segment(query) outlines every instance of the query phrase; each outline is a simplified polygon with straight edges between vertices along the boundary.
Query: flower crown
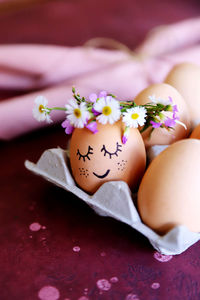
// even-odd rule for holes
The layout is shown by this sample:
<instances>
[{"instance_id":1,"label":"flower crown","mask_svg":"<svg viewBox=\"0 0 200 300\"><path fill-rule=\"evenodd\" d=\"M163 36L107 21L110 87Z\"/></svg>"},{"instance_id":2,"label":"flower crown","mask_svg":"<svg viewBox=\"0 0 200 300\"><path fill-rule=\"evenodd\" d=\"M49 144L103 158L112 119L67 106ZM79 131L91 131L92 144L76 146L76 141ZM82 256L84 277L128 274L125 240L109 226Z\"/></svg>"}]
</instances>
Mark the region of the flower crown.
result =
<instances>
[{"instance_id":1,"label":"flower crown","mask_svg":"<svg viewBox=\"0 0 200 300\"><path fill-rule=\"evenodd\" d=\"M63 110L66 114L66 118L61 124L67 134L71 134L75 128L86 128L95 134L98 132L97 127L97 121L102 124L113 124L121 119L125 125L125 129L123 133L122 140L123 145L127 142L130 128L136 128L141 127L140 133L151 127L151 133L156 128L165 128L168 130L173 129L177 122L178 123L186 128L185 124L179 121L177 105L174 105L171 97L169 96L167 100L157 98L153 95L148 97L151 102L143 105L138 105L133 101L118 101L115 96L104 91L100 92L98 96L93 93L88 98L82 97L72 87L73 98L63 107L55 107L51 108L47 107L48 101L44 96L38 96L35 100L35 105L33 109L33 117L39 121L46 121L50 124L52 122L50 114L53 110ZM172 113L172 118L166 116L162 113L167 111Z\"/></svg>"}]
</instances>

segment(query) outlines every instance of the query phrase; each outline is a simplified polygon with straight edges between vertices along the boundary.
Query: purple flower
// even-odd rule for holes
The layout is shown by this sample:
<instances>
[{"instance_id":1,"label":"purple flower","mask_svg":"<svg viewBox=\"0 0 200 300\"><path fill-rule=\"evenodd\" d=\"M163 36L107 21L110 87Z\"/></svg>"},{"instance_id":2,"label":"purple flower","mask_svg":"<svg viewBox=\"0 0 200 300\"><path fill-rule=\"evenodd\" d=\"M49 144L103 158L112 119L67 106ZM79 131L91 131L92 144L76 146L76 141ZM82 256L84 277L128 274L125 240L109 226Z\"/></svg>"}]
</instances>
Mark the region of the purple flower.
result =
<instances>
[{"instance_id":1,"label":"purple flower","mask_svg":"<svg viewBox=\"0 0 200 300\"><path fill-rule=\"evenodd\" d=\"M107 92L106 91L102 91L98 94L100 95L97 97L97 94L93 93L89 95L89 102L94 103L96 102L97 98L105 97L107 96Z\"/></svg>"},{"instance_id":2,"label":"purple flower","mask_svg":"<svg viewBox=\"0 0 200 300\"><path fill-rule=\"evenodd\" d=\"M170 95L168 98L171 104L173 103L172 97Z\"/></svg>"},{"instance_id":3,"label":"purple flower","mask_svg":"<svg viewBox=\"0 0 200 300\"><path fill-rule=\"evenodd\" d=\"M94 122L91 122L85 126L85 127L95 134L98 132L97 127L97 123L93 121Z\"/></svg>"},{"instance_id":4,"label":"purple flower","mask_svg":"<svg viewBox=\"0 0 200 300\"><path fill-rule=\"evenodd\" d=\"M97 95L94 93L93 93L89 95L89 102L95 103L97 99Z\"/></svg>"},{"instance_id":5,"label":"purple flower","mask_svg":"<svg viewBox=\"0 0 200 300\"><path fill-rule=\"evenodd\" d=\"M101 114L92 107L92 112L95 116L99 116L97 115Z\"/></svg>"},{"instance_id":6,"label":"purple flower","mask_svg":"<svg viewBox=\"0 0 200 300\"><path fill-rule=\"evenodd\" d=\"M175 119L172 119L168 117L165 121L164 124L168 127L174 127L176 124Z\"/></svg>"},{"instance_id":7,"label":"purple flower","mask_svg":"<svg viewBox=\"0 0 200 300\"><path fill-rule=\"evenodd\" d=\"M99 98L104 97L108 96L107 95L107 92L105 91L101 91L99 94Z\"/></svg>"},{"instance_id":8,"label":"purple flower","mask_svg":"<svg viewBox=\"0 0 200 300\"><path fill-rule=\"evenodd\" d=\"M173 113L176 112L178 112L178 109L177 105L173 105Z\"/></svg>"},{"instance_id":9,"label":"purple flower","mask_svg":"<svg viewBox=\"0 0 200 300\"><path fill-rule=\"evenodd\" d=\"M176 113L178 112L178 110L177 105L174 105L173 108L173 119L175 120L179 119L179 115L178 117Z\"/></svg>"},{"instance_id":10,"label":"purple flower","mask_svg":"<svg viewBox=\"0 0 200 300\"><path fill-rule=\"evenodd\" d=\"M74 128L70 123L70 121L68 120L66 120L62 122L61 126L64 128L65 128L65 133L67 134L71 134L73 132Z\"/></svg>"},{"instance_id":11,"label":"purple flower","mask_svg":"<svg viewBox=\"0 0 200 300\"><path fill-rule=\"evenodd\" d=\"M150 121L150 125L151 124L153 128L159 128L162 124L163 123L159 122Z\"/></svg>"},{"instance_id":12,"label":"purple flower","mask_svg":"<svg viewBox=\"0 0 200 300\"><path fill-rule=\"evenodd\" d=\"M122 143L125 144L126 144L127 140L128 140L127 136L123 135L122 138Z\"/></svg>"}]
</instances>

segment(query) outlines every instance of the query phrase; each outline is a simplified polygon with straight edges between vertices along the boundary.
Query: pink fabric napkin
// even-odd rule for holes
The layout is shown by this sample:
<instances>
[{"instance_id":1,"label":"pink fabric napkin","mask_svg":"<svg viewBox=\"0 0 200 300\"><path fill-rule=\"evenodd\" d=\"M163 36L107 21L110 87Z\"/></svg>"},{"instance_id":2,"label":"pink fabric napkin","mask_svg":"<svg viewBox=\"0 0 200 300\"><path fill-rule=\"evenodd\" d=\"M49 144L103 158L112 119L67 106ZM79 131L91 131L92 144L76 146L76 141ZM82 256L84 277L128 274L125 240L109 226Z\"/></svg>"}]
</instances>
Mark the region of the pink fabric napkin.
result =
<instances>
[{"instance_id":1,"label":"pink fabric napkin","mask_svg":"<svg viewBox=\"0 0 200 300\"><path fill-rule=\"evenodd\" d=\"M36 89L40 89L40 91L9 99L0 102L0 118L1 122L0 131L0 139L7 140L42 126L47 126L47 124L37 122L32 116L32 109L35 97L42 94L49 99L49 106L63 106L71 97L71 87L74 85L81 95L87 96L91 93L105 90L114 94L120 99L132 99L143 89L151 83L162 82L169 71L175 64L186 61L195 63L200 65L200 46L198 43L200 40L200 18L180 22L176 24L160 27L150 32L146 39L141 46L137 48L134 55L117 50L107 50L82 47L67 47L32 45L6 45L0 46L0 90L16 90L27 92ZM65 117L64 113L59 113L55 112L52 119L56 122L63 120Z\"/></svg>"}]
</instances>

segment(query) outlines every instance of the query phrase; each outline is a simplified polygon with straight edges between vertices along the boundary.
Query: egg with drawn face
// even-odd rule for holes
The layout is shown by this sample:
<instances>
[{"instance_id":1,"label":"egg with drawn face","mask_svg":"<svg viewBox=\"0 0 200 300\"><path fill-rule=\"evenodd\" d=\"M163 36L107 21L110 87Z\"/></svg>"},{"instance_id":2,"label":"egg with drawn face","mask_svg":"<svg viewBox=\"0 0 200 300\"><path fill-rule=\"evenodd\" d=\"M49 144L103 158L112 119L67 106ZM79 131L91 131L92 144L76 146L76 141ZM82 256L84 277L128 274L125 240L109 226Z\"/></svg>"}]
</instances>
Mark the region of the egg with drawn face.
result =
<instances>
[{"instance_id":1,"label":"egg with drawn face","mask_svg":"<svg viewBox=\"0 0 200 300\"><path fill-rule=\"evenodd\" d=\"M146 164L146 154L144 144L141 136L138 130L134 128L131 128L128 140L125 145L122 142L122 136L124 128L124 124L120 121L119 121L111 125L109 124L104 125L97 122L97 126L98 132L95 134L90 131L86 128L80 129L76 128L73 133L70 144L70 164L74 178L79 187L89 193L94 193L104 182L111 181L122 180L126 182L132 190L136 189L144 173Z\"/></svg>"}]
</instances>

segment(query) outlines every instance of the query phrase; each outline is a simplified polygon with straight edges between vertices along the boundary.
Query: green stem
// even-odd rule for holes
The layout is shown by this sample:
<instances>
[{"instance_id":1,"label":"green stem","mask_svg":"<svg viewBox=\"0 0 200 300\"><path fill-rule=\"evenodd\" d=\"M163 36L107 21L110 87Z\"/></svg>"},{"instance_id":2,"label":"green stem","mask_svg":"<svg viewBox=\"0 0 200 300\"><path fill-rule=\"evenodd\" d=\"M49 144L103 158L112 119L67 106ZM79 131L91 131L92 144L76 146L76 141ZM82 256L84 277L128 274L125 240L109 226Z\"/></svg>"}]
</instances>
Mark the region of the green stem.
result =
<instances>
[{"instance_id":1,"label":"green stem","mask_svg":"<svg viewBox=\"0 0 200 300\"><path fill-rule=\"evenodd\" d=\"M58 107L54 107L52 108L48 108L50 111L55 110L67 111L67 109L65 108Z\"/></svg>"}]
</instances>

